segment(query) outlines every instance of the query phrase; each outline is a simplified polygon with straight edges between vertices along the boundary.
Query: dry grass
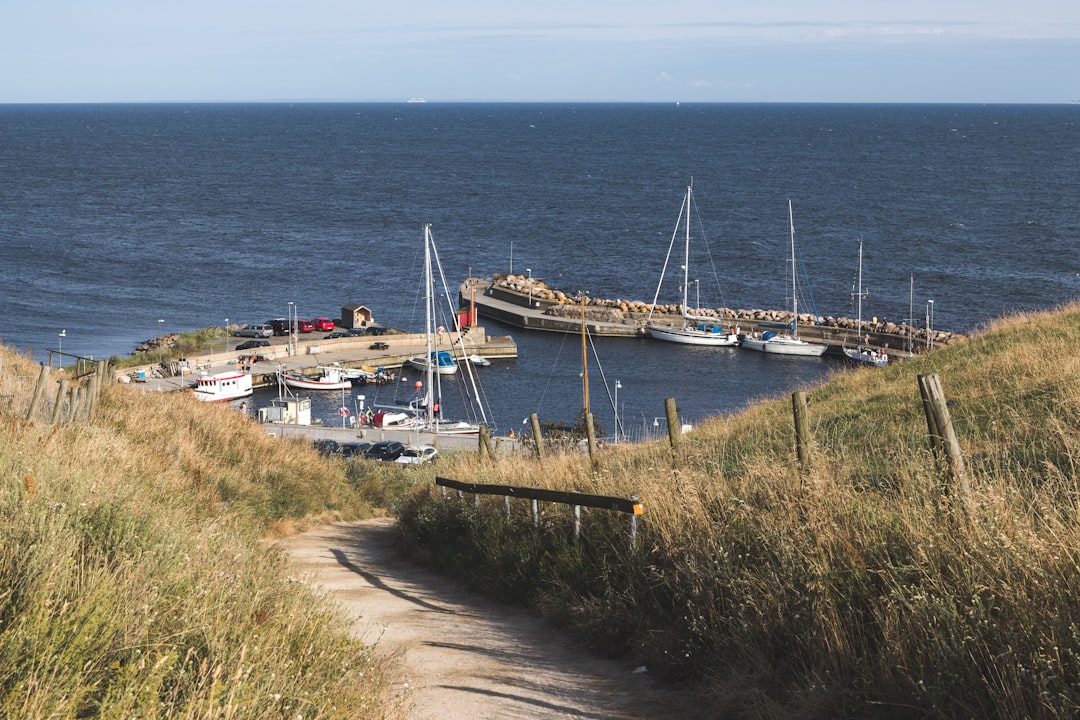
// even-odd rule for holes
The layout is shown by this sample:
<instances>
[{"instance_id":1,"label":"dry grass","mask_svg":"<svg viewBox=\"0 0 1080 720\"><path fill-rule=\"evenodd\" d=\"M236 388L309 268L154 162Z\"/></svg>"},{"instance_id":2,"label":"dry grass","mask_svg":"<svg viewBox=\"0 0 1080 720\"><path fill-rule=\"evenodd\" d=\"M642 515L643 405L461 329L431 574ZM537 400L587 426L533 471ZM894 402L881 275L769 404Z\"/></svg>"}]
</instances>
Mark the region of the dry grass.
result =
<instances>
[{"instance_id":1,"label":"dry grass","mask_svg":"<svg viewBox=\"0 0 1080 720\"><path fill-rule=\"evenodd\" d=\"M790 401L785 397L697 427L674 455L665 442L609 448L597 468L579 454L478 463L474 457L446 458L438 473L455 479L639 497L646 506L635 550L628 550L625 518L585 510L585 538L577 546L568 539L568 510L547 505L540 531L532 532L527 508L517 507L509 524L501 499L444 503L432 488L417 491L403 510L402 523L433 560L504 596L537 605L614 652L621 652L671 677L694 678L697 688L713 698L718 717L919 717L1054 718L1075 716L1080 706L1080 542L1077 474L1080 446L1080 307L1002 319L974 339L880 371L844 372L808 393L813 438L812 466L803 473L795 463ZM971 491L964 513L953 484L944 479L929 448L916 377L927 372L940 375L967 465Z\"/></svg>"},{"instance_id":2,"label":"dry grass","mask_svg":"<svg viewBox=\"0 0 1080 720\"><path fill-rule=\"evenodd\" d=\"M31 423L22 418L39 368L27 359L0 349L0 507L0 716L26 718L82 717L381 718L400 716L399 703L390 690L389 667L367 647L349 639L347 622L314 600L306 585L289 581L284 559L261 542L266 535L321 518L357 517L367 510L340 466L322 461L311 449L273 441L229 409L200 403L184 395L141 395L124 386L106 386L94 422L51 426L48 406Z\"/></svg>"}]
</instances>

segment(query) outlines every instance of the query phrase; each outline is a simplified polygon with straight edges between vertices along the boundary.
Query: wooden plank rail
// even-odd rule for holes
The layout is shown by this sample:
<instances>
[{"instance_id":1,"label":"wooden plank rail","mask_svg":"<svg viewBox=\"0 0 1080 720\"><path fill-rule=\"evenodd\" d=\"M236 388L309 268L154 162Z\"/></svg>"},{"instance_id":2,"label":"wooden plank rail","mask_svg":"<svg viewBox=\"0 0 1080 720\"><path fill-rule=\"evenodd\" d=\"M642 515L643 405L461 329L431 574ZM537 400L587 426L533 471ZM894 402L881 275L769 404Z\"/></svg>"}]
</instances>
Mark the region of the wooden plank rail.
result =
<instances>
[{"instance_id":1,"label":"wooden plank rail","mask_svg":"<svg viewBox=\"0 0 1080 720\"><path fill-rule=\"evenodd\" d=\"M627 498L503 485L495 485L463 482L437 476L434 483L444 488L444 500L446 487L464 493L472 493L478 503L480 495L504 496L509 517L509 501L511 497L532 500L533 525L537 527L539 520L537 502L542 501L570 505L574 506L574 536L576 541L580 536L580 508L584 506L630 514L630 537L632 546L636 539L637 516L643 514L643 506L636 495Z\"/></svg>"}]
</instances>

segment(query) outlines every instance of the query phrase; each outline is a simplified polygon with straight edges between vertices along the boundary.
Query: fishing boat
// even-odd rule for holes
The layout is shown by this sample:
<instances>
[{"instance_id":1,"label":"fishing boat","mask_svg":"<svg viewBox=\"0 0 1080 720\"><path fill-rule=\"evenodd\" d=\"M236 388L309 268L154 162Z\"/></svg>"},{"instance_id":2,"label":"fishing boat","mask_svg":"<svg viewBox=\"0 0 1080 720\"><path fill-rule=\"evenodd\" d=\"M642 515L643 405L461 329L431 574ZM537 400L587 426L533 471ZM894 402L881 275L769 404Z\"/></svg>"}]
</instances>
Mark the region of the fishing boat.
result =
<instances>
[{"instance_id":1,"label":"fishing boat","mask_svg":"<svg viewBox=\"0 0 1080 720\"><path fill-rule=\"evenodd\" d=\"M287 386L293 389L308 390L334 390L338 391L351 388L355 379L361 376L362 371L353 370L337 366L317 366L317 374L313 376L308 376L296 371L279 371L281 381Z\"/></svg>"},{"instance_id":2,"label":"fishing boat","mask_svg":"<svg viewBox=\"0 0 1080 720\"><path fill-rule=\"evenodd\" d=\"M739 345L739 335L731 329L725 329L721 320L701 311L698 297L696 310L691 311L688 305L688 297L691 237L690 227L693 192L692 185L687 187L686 195L675 227L646 325L649 334L656 339L682 344L728 347ZM657 323L653 319L661 289L679 232L680 227L684 227L684 240L681 289L680 322L677 326Z\"/></svg>"},{"instance_id":3,"label":"fishing boat","mask_svg":"<svg viewBox=\"0 0 1080 720\"><path fill-rule=\"evenodd\" d=\"M203 374L197 378L193 393L198 400L209 402L218 402L229 401L251 396L253 391L251 374L235 371L229 371L213 375Z\"/></svg>"},{"instance_id":4,"label":"fishing boat","mask_svg":"<svg viewBox=\"0 0 1080 720\"><path fill-rule=\"evenodd\" d=\"M888 357L886 353L870 346L864 345L862 333L862 299L867 295L862 286L863 244L860 239L858 247L858 265L856 287L852 294L857 303L857 324L856 343L855 347L847 347L846 345L842 348L845 358L852 363L877 367L885 367L888 363Z\"/></svg>"},{"instance_id":5,"label":"fishing boat","mask_svg":"<svg viewBox=\"0 0 1080 720\"><path fill-rule=\"evenodd\" d=\"M799 338L798 321L798 285L792 205L789 199L789 228L791 261L792 321L786 324L761 323L759 327L770 328L761 334L742 337L741 347L751 350L767 353L797 356L819 357L824 354L828 346L824 344L808 342Z\"/></svg>"}]
</instances>

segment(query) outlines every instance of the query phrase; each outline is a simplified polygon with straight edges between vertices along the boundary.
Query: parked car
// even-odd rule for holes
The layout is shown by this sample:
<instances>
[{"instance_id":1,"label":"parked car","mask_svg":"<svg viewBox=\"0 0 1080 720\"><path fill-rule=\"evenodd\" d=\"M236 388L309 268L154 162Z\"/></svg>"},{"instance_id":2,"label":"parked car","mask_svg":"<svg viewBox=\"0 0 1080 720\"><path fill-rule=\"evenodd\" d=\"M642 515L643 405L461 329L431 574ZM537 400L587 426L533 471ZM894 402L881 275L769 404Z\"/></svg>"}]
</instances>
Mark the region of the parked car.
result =
<instances>
[{"instance_id":1,"label":"parked car","mask_svg":"<svg viewBox=\"0 0 1080 720\"><path fill-rule=\"evenodd\" d=\"M257 339L255 340L249 340L236 345L235 350L240 351L253 349L270 346L270 342L266 340Z\"/></svg>"},{"instance_id":2,"label":"parked car","mask_svg":"<svg viewBox=\"0 0 1080 720\"><path fill-rule=\"evenodd\" d=\"M324 317L319 317L312 321L316 331L325 332L334 331L334 321Z\"/></svg>"},{"instance_id":3,"label":"parked car","mask_svg":"<svg viewBox=\"0 0 1080 720\"><path fill-rule=\"evenodd\" d=\"M386 327L376 326L371 326L366 329L366 335L381 336L387 334L388 330Z\"/></svg>"},{"instance_id":4,"label":"parked car","mask_svg":"<svg viewBox=\"0 0 1080 720\"><path fill-rule=\"evenodd\" d=\"M395 459L395 463L410 464L420 464L432 461L439 451L434 447L427 444L422 446L412 446L407 448L400 456Z\"/></svg>"},{"instance_id":5,"label":"parked car","mask_svg":"<svg viewBox=\"0 0 1080 720\"><path fill-rule=\"evenodd\" d=\"M370 350L386 350L390 347L386 342L378 341L379 342L372 343L369 347Z\"/></svg>"},{"instance_id":6,"label":"parked car","mask_svg":"<svg viewBox=\"0 0 1080 720\"><path fill-rule=\"evenodd\" d=\"M337 331L327 334L324 339L336 339L343 338L352 337L354 336L345 331Z\"/></svg>"},{"instance_id":7,"label":"parked car","mask_svg":"<svg viewBox=\"0 0 1080 720\"><path fill-rule=\"evenodd\" d=\"M366 328L352 328L346 331L350 337L365 336L368 334Z\"/></svg>"},{"instance_id":8,"label":"parked car","mask_svg":"<svg viewBox=\"0 0 1080 720\"><path fill-rule=\"evenodd\" d=\"M315 329L314 323L308 319L298 319L296 322L298 332L305 333L309 333L314 331Z\"/></svg>"},{"instance_id":9,"label":"parked car","mask_svg":"<svg viewBox=\"0 0 1080 720\"><path fill-rule=\"evenodd\" d=\"M397 441L381 441L376 443L366 450L364 454L364 458L383 461L394 461L406 450L405 445Z\"/></svg>"},{"instance_id":10,"label":"parked car","mask_svg":"<svg viewBox=\"0 0 1080 720\"><path fill-rule=\"evenodd\" d=\"M261 324L249 324L235 331L233 336L241 337L264 338L272 337L274 333L273 329L269 325Z\"/></svg>"},{"instance_id":11,"label":"parked car","mask_svg":"<svg viewBox=\"0 0 1080 720\"><path fill-rule=\"evenodd\" d=\"M288 320L284 318L275 318L264 323L272 327L275 336L284 336L289 334L290 330Z\"/></svg>"},{"instance_id":12,"label":"parked car","mask_svg":"<svg viewBox=\"0 0 1080 720\"><path fill-rule=\"evenodd\" d=\"M340 453L340 446L337 441L330 439L318 439L313 442L313 447L323 454L331 455Z\"/></svg>"},{"instance_id":13,"label":"parked car","mask_svg":"<svg viewBox=\"0 0 1080 720\"><path fill-rule=\"evenodd\" d=\"M340 452L343 458L363 457L367 450L371 448L374 443L368 442L350 442L340 445Z\"/></svg>"}]
</instances>

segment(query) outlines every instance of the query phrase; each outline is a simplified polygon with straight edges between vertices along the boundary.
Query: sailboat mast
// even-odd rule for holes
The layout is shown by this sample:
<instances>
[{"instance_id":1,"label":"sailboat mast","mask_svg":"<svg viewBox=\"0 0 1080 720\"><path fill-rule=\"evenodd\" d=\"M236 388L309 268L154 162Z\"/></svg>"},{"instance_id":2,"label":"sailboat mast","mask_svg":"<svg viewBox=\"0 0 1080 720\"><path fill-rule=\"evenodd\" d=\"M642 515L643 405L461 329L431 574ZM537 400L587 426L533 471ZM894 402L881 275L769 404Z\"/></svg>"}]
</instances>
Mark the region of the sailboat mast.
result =
<instances>
[{"instance_id":1,"label":"sailboat mast","mask_svg":"<svg viewBox=\"0 0 1080 720\"><path fill-rule=\"evenodd\" d=\"M857 342L861 347L862 341L861 337L862 323L862 316L861 311L863 294L862 285L862 263L863 243L860 239L858 249L857 291Z\"/></svg>"},{"instance_id":2,"label":"sailboat mast","mask_svg":"<svg viewBox=\"0 0 1080 720\"><path fill-rule=\"evenodd\" d=\"M586 419L590 411L589 406L588 367L587 362L586 328L585 321L585 296L583 292L581 295L581 338L582 342L583 386L584 411Z\"/></svg>"},{"instance_id":3,"label":"sailboat mast","mask_svg":"<svg viewBox=\"0 0 1080 720\"><path fill-rule=\"evenodd\" d=\"M686 327L686 320L688 313L688 286L689 264L690 234L690 207L692 190L692 186L688 186L685 207L685 241L683 271L683 294L682 301L683 327Z\"/></svg>"},{"instance_id":4,"label":"sailboat mast","mask_svg":"<svg viewBox=\"0 0 1080 720\"><path fill-rule=\"evenodd\" d=\"M798 340L798 315L797 286L795 248L795 234L793 220L792 202L789 198L789 229L790 239L792 280L791 287L792 291L793 331L793 337Z\"/></svg>"},{"instance_id":5,"label":"sailboat mast","mask_svg":"<svg viewBox=\"0 0 1080 720\"><path fill-rule=\"evenodd\" d=\"M431 241L430 224L425 224L424 231L424 262L425 284L426 343L427 363L426 416L429 427L433 424L434 418L433 405L434 401L433 390L434 367L436 359L433 355L432 341L433 335L433 313L434 293L430 251Z\"/></svg>"}]
</instances>

